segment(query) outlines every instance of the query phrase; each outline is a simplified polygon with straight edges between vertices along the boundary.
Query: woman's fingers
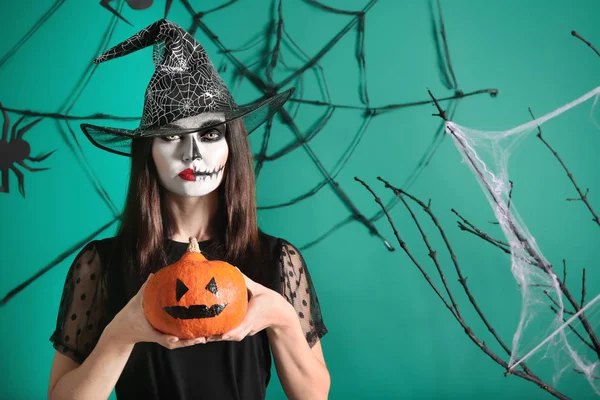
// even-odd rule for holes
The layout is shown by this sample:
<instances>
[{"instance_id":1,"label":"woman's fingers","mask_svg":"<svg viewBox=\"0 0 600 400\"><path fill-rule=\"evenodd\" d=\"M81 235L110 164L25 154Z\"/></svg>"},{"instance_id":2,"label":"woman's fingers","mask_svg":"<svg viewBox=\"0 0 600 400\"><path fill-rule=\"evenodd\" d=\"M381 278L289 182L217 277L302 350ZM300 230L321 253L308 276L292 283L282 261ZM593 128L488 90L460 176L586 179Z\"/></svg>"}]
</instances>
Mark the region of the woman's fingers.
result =
<instances>
[{"instance_id":1,"label":"woman's fingers","mask_svg":"<svg viewBox=\"0 0 600 400\"><path fill-rule=\"evenodd\" d=\"M170 335L161 335L161 337L157 338L156 342L169 349L173 349L191 346L193 345L206 343L206 338L202 337L201 338L185 339L180 339L174 336Z\"/></svg>"},{"instance_id":2,"label":"woman's fingers","mask_svg":"<svg viewBox=\"0 0 600 400\"><path fill-rule=\"evenodd\" d=\"M244 323L243 323L238 326L220 336L220 340L231 341L238 341L238 342L242 340L246 337L254 334L252 327Z\"/></svg>"},{"instance_id":3,"label":"woman's fingers","mask_svg":"<svg viewBox=\"0 0 600 400\"><path fill-rule=\"evenodd\" d=\"M185 347L198 344L202 344L206 343L206 338L196 338L194 339L188 339L180 340L179 343L182 346L180 347Z\"/></svg>"}]
</instances>

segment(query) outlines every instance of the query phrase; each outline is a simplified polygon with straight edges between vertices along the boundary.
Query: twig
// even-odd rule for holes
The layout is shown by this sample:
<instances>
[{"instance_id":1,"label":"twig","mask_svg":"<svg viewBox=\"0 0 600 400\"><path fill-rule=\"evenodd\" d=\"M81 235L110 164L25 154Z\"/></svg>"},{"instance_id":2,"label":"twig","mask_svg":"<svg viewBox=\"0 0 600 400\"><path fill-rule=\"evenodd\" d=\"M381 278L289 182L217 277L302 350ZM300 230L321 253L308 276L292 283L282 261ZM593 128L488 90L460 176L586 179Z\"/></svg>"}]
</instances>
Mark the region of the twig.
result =
<instances>
[{"instance_id":1,"label":"twig","mask_svg":"<svg viewBox=\"0 0 600 400\"><path fill-rule=\"evenodd\" d=\"M406 108L430 104L431 100L423 100L404 103L389 104L377 107L373 107L357 106L345 104L333 103L316 100L308 100L293 98L291 98L287 101L292 102L329 107L333 106L340 109L347 109L362 110L366 112L376 112L378 115L390 111ZM492 98L498 95L498 89L492 88L490 89L482 89L466 93L458 91L454 95L446 97L440 99L440 101L463 99L463 98L481 94L489 94Z\"/></svg>"},{"instance_id":2,"label":"twig","mask_svg":"<svg viewBox=\"0 0 600 400\"><path fill-rule=\"evenodd\" d=\"M510 183L510 189L508 199L507 205L510 210L511 200L512 202L512 196L514 185L513 181L509 181Z\"/></svg>"},{"instance_id":3,"label":"twig","mask_svg":"<svg viewBox=\"0 0 600 400\"><path fill-rule=\"evenodd\" d=\"M400 236L387 210L381 201L381 200L369 186L363 181L357 177L353 178L359 182L373 195L374 199L383 210L393 230L394 235L396 238L400 246L405 252L423 275L427 281L434 291L442 301L452 314L456 316L456 312L454 309L443 296L433 282L429 276L425 271L420 264L412 254L408 248L404 240Z\"/></svg>"},{"instance_id":4,"label":"twig","mask_svg":"<svg viewBox=\"0 0 600 400\"><path fill-rule=\"evenodd\" d=\"M431 210L431 200L426 204L417 198L403 190L395 187L381 177L376 178L383 182L386 188L391 189L396 196L402 201L411 214L420 231L422 231L415 216L403 197L405 195L418 204L428 215L436 227L446 246L458 276L461 284L466 294L477 313L485 325L509 356L511 354L510 350L501 339L486 318L480 308L467 285L467 278L463 276L455 254L445 232L434 213ZM532 375L532 373L525 364L523 367L524 371ZM428 250L432 251L427 241L426 243ZM461 317L457 307L457 317ZM442 273L440 267L440 275Z\"/></svg>"},{"instance_id":5,"label":"twig","mask_svg":"<svg viewBox=\"0 0 600 400\"><path fill-rule=\"evenodd\" d=\"M413 256L405 242L401 238L389 213L379 198L371 188L363 181L356 177L354 179L362 184L372 195L385 214L392 228L400 246L423 275L434 291L442 301L446 307L452 314L464 330L467 335L483 352L508 371L509 367L508 364L488 348L485 343L478 338L464 320L455 310L442 295L418 261ZM531 373L517 370L510 373L534 383L538 386L559 399L569 399L564 395ZM461 273L461 282L466 290L466 278L463 278ZM450 246L451 256L454 262L456 262L456 257ZM438 224L438 230L442 227ZM447 239L444 234L443 236L445 240ZM430 206L425 206L428 210ZM521 365L524 369L527 367ZM378 177L379 180L383 180Z\"/></svg>"},{"instance_id":6,"label":"twig","mask_svg":"<svg viewBox=\"0 0 600 400\"><path fill-rule=\"evenodd\" d=\"M580 307L583 308L584 306L586 291L586 270L587 269L583 268L582 279L582 292L581 303Z\"/></svg>"},{"instance_id":7,"label":"twig","mask_svg":"<svg viewBox=\"0 0 600 400\"><path fill-rule=\"evenodd\" d=\"M511 252L509 244L498 239L492 237L471 223L467 220L454 209L451 209L452 212L460 218L464 222L458 222L458 225L461 230L471 233L486 241L490 243L507 254L511 254ZM537 261L528 259L523 257L519 255L514 255L514 257L528 264L538 267L540 266ZM531 287L535 286L539 286L550 287L549 285L528 285Z\"/></svg>"},{"instance_id":8,"label":"twig","mask_svg":"<svg viewBox=\"0 0 600 400\"><path fill-rule=\"evenodd\" d=\"M594 346L590 343L584 338L581 335L571 324L566 325L571 329L580 340L592 350L594 350ZM558 314L558 310L554 306L550 306L551 310L556 314ZM563 322L567 321L563 314L562 318Z\"/></svg>"},{"instance_id":9,"label":"twig","mask_svg":"<svg viewBox=\"0 0 600 400\"><path fill-rule=\"evenodd\" d=\"M581 201L581 198L568 198L565 200L570 201ZM589 188L586 189L586 190L585 196L586 198L589 193Z\"/></svg>"},{"instance_id":10,"label":"twig","mask_svg":"<svg viewBox=\"0 0 600 400\"><path fill-rule=\"evenodd\" d=\"M568 310L563 307L561 307L557 301L551 296L547 290L543 290L544 294L546 294L557 307L561 308L563 312L568 314L570 315L574 315L574 313L572 311Z\"/></svg>"},{"instance_id":11,"label":"twig","mask_svg":"<svg viewBox=\"0 0 600 400\"><path fill-rule=\"evenodd\" d=\"M415 224L418 229L429 252L429 255L432 259L437 269L443 284L447 292L457 316L457 317L462 318L460 312L452 294L447 284L446 278L442 270L437 257L437 252L433 250L426 235L421 226L416 216L402 195L392 188L392 189L396 195L401 201L409 212ZM392 187L385 181L379 177L377 179L384 182L387 189ZM466 278L462 278L459 273L460 278L459 281L464 280L466 285ZM431 201L430 200L426 207L429 211ZM453 259L456 259L454 254L450 249Z\"/></svg>"},{"instance_id":12,"label":"twig","mask_svg":"<svg viewBox=\"0 0 600 400\"><path fill-rule=\"evenodd\" d=\"M490 236L480 231L477 231L469 227L465 226L466 225L458 221L458 227L462 230L473 234L488 242L497 247L501 250L507 254L510 254L510 249L503 247L503 244L495 239L490 237Z\"/></svg>"},{"instance_id":13,"label":"twig","mask_svg":"<svg viewBox=\"0 0 600 400\"><path fill-rule=\"evenodd\" d=\"M512 199L512 196L514 185L513 181L509 181L510 185L510 187L507 204L507 209L510 210L511 203ZM491 224L499 225L499 222L497 221L490 221Z\"/></svg>"},{"instance_id":14,"label":"twig","mask_svg":"<svg viewBox=\"0 0 600 400\"><path fill-rule=\"evenodd\" d=\"M508 210L503 210L506 214L507 227L520 243L522 247L537 263L530 264L537 267L557 281L560 289L572 306L577 314L581 309L578 303L568 289L553 271L552 265L547 263L542 255L537 252L515 223ZM465 157L473 169L477 176L485 186L492 200L501 208L502 202L498 197L497 193L490 187L476 163L468 153L467 146L464 142L450 127L449 131L456 141L457 146L461 148ZM598 338L590 325L583 311L578 316L588 335L594 346L595 351L600 359L600 342ZM440 107L439 102L428 89L428 91L440 113L432 115L439 116L447 121L445 111Z\"/></svg>"},{"instance_id":15,"label":"twig","mask_svg":"<svg viewBox=\"0 0 600 400\"><path fill-rule=\"evenodd\" d=\"M559 162L567 174L567 175L574 186L576 190L579 195L579 199L566 199L569 200L579 200L583 201L586 206L593 216L592 220L600 227L600 219L588 201L587 196L589 192L589 188L584 195L583 193L577 184L572 174L567 167L561 158L558 154L542 136L542 131L540 126L538 126L538 131L537 136L545 145L552 153ZM528 109L531 116L535 121L535 118L530 108Z\"/></svg>"},{"instance_id":16,"label":"twig","mask_svg":"<svg viewBox=\"0 0 600 400\"><path fill-rule=\"evenodd\" d=\"M508 243L505 242L498 239L493 238L471 223L453 208L452 207L451 212L452 212L459 217L463 221L458 224L460 229L463 230L469 231L487 241L491 243L500 247L504 251L510 253L510 251L504 247L510 247ZM465 224L469 226L472 229L468 229Z\"/></svg>"},{"instance_id":17,"label":"twig","mask_svg":"<svg viewBox=\"0 0 600 400\"><path fill-rule=\"evenodd\" d=\"M588 41L586 40L581 36L574 30L573 31L572 29L571 34L576 37L582 41L587 45L594 51L596 52L596 54L600 56L600 52Z\"/></svg>"},{"instance_id":18,"label":"twig","mask_svg":"<svg viewBox=\"0 0 600 400\"><path fill-rule=\"evenodd\" d=\"M585 375L587 375L584 372L576 368L574 368L573 371L580 374ZM596 380L600 380L600 376L597 376L591 375L591 378Z\"/></svg>"}]
</instances>

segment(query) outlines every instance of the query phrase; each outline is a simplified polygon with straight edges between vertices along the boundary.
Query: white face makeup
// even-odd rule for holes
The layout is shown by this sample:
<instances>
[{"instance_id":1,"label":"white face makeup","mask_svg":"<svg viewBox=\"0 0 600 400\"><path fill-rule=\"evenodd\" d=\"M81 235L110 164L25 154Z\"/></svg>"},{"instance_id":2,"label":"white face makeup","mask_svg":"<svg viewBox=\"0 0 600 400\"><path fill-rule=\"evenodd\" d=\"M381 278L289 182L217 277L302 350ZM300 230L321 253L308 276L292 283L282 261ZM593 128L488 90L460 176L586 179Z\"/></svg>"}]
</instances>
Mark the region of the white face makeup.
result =
<instances>
[{"instance_id":1,"label":"white face makeup","mask_svg":"<svg viewBox=\"0 0 600 400\"><path fill-rule=\"evenodd\" d=\"M228 157L228 147L225 135L225 124L209 130L188 134L154 138L152 146L152 153L158 173L160 183L163 187L177 195L189 197L206 195L217 189L223 178L225 165ZM216 113L208 113L182 119L171 123L183 128L200 128L212 121L224 121L223 115Z\"/></svg>"}]
</instances>

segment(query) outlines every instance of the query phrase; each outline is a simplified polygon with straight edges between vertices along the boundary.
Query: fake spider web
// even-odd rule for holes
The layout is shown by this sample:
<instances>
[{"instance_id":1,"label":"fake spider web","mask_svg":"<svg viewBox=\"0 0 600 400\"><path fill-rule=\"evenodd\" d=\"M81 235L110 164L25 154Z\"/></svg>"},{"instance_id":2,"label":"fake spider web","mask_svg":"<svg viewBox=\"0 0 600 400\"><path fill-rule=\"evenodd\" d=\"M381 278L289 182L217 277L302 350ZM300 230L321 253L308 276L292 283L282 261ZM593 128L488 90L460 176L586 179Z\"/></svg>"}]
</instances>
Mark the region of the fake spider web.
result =
<instances>
[{"instance_id":1,"label":"fake spider web","mask_svg":"<svg viewBox=\"0 0 600 400\"><path fill-rule=\"evenodd\" d=\"M600 114L596 108L600 92L599 87L575 100L535 120L505 131L481 131L462 126L452 121L447 121L445 128L484 192L505 237L511 258L511 272L518 284L521 293L522 305L519 320L513 336L509 365L510 371L534 357L552 361L554 372L553 382L555 386L566 371L572 371L584 375L594 392L600 397L600 342L598 338L600 331L600 292L584 305L584 298L579 303L566 285L566 274L563 279L557 274L556 269L543 255L534 237L519 214L512 198L512 183L509 176L509 161L519 144L536 131L541 136L541 127L549 124L552 128L555 119L573 117L568 114L564 117L562 115L592 100L589 128L600 134L600 126L596 120ZM551 306L554 313L552 317L548 311ZM574 134L566 129L562 134ZM600 223L595 215L594 222Z\"/></svg>"},{"instance_id":2,"label":"fake spider web","mask_svg":"<svg viewBox=\"0 0 600 400\"><path fill-rule=\"evenodd\" d=\"M221 66L222 71L233 67L236 71L237 80L231 87L233 93L237 84L249 82L262 93L280 89L288 84L296 84L299 89L291 102L292 107L280 116L295 136L295 140L283 148L270 152L269 146L273 124L267 123L263 132L262 145L255 157L257 176L265 164L283 158L298 148L307 152L322 174L322 179L307 192L279 203L259 205L259 209L265 211L293 206L304 201L310 201L313 196L325 187L331 187L350 216L329 228L325 228L315 239L299 247L303 249L313 246L350 223L359 222L369 233L378 237L391 248L372 224L384 215L380 212L368 218L361 214L336 180L337 176L347 163L374 118L383 114L409 107L432 104L429 99L399 104L373 105L375 101L366 81L365 35L369 11L379 4L377 0L365 1L365 7L357 11L335 9L313 0L304 0L322 12L341 15L348 18L348 23L315 54L307 54L286 30L285 1L274 1L274 15L270 17L267 32L257 32L258 39L239 48L233 48L231 43L222 43L218 34L204 19L207 15L236 5L236 0L226 2L222 5L206 11L197 12L187 0L182 2L194 22L189 31L193 34L199 30L225 54L225 61ZM140 118L100 114L73 116L71 111L92 79L97 67L90 64L88 68L82 71L77 85L61 107L53 113L2 108L6 111L28 117L39 117L57 120L57 129L63 141L67 144L98 195L111 211L113 218L88 236L75 243L27 280L13 289L0 302L2 306L34 281L72 255L119 220L120 211L96 174L79 143L81 136L77 127L72 126L73 121L87 120L135 121ZM359 71L360 104L336 104L332 102L320 61L346 36L356 34L355 58ZM581 354L585 351L572 340L573 330L581 327L570 324L568 329L553 329L562 326L557 316L544 336L536 335L529 340L523 332L531 332L532 326L526 323L531 320L523 318L522 328L515 336L515 349L510 361L513 367L533 350L539 355L538 344L543 343L543 348L549 356L557 354L547 349L563 346L561 352L572 362L558 361L559 371L567 365L574 365L589 378L599 375L596 365L583 358L580 363L568 350ZM362 123L357 127L350 145L343 150L334 168L327 170L310 146L310 141L325 130L334 113L340 110L353 111L362 116ZM433 37L439 57L440 74L444 84L451 94L442 100L448 101L447 107L451 120L460 100L473 95L485 94L496 95L496 89L485 89L466 92L461 90L451 63L442 15L438 2L436 11L432 6L432 19L437 32ZM402 187L407 188L415 181L434 155L445 137L443 122L418 164L409 175ZM66 2L60 0L55 2L29 31L0 61L0 69L38 29ZM115 40L113 32L122 19L118 17L126 2L121 0L115 10L115 16L103 33L95 54L102 54ZM303 106L309 105L323 110L314 126L309 129L301 129L293 122ZM316 74L322 87L322 98L307 98L302 90L307 74ZM595 328L597 320L597 303L590 301L584 311ZM263 46L259 56L245 56L246 51ZM285 71L289 73L283 80L276 81L275 75ZM390 209L399 202L395 196L386 208ZM542 303L534 302L530 308L527 302L527 313ZM510 205L508 216L516 216L514 206ZM474 132L452 123L447 125L470 132ZM554 286L542 277L539 284ZM524 298L534 299L531 290ZM548 336L553 343L544 342ZM502 197L508 206L505 192ZM524 274L530 281L534 278ZM567 320L572 316L563 315ZM518 245L514 251L517 255Z\"/></svg>"}]
</instances>

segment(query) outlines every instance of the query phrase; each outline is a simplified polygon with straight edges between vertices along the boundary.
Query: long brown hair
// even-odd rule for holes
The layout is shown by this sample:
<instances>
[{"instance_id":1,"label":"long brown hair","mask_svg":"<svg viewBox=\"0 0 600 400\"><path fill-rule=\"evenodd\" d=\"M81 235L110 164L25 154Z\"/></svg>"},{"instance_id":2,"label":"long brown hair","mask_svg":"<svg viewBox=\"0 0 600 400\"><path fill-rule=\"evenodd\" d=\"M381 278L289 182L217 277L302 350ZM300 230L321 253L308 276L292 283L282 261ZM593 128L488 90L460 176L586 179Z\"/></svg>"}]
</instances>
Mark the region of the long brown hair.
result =
<instances>
[{"instance_id":1,"label":"long brown hair","mask_svg":"<svg viewBox=\"0 0 600 400\"><path fill-rule=\"evenodd\" d=\"M164 206L164 189L159 183L155 164L152 155L152 138L133 140L130 181L122 220L118 234L121 240L121 260L124 267L131 273L143 279L158 266L165 266L167 261L165 243L175 228L172 219ZM256 211L255 178L251 153L246 131L241 119L227 123L225 137L229 147L229 155L223 179L218 189L219 203L217 217L215 221L219 241L224 244L225 261L235 262L259 250L259 234Z\"/></svg>"}]
</instances>

